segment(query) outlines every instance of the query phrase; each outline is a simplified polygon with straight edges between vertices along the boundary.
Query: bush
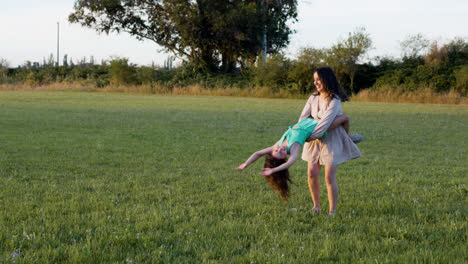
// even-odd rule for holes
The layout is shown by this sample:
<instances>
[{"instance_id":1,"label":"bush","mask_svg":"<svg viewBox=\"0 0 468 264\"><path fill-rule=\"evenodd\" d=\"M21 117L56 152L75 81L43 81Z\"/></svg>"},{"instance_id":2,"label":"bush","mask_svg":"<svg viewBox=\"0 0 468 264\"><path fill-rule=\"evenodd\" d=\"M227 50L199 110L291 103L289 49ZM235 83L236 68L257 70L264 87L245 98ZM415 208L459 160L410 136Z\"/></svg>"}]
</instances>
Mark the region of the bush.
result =
<instances>
[{"instance_id":1,"label":"bush","mask_svg":"<svg viewBox=\"0 0 468 264\"><path fill-rule=\"evenodd\" d=\"M326 50L322 50L311 48L304 48L299 51L299 55L297 59L291 62L287 77L289 82L287 89L292 93L296 93L305 94L310 93L316 89L313 83L313 73L316 68L320 66L325 66Z\"/></svg>"},{"instance_id":2,"label":"bush","mask_svg":"<svg viewBox=\"0 0 468 264\"><path fill-rule=\"evenodd\" d=\"M292 93L299 93L304 94L312 92L315 88L313 82L313 73L316 67L306 61L295 61L291 63L290 71L288 73L287 77L290 82L288 86L288 90Z\"/></svg>"},{"instance_id":3,"label":"bush","mask_svg":"<svg viewBox=\"0 0 468 264\"><path fill-rule=\"evenodd\" d=\"M115 58L110 61L109 70L110 83L113 85L120 85L135 84L136 82L135 74L136 70L134 65L129 65L128 63L128 59L126 58Z\"/></svg>"},{"instance_id":4,"label":"bush","mask_svg":"<svg viewBox=\"0 0 468 264\"><path fill-rule=\"evenodd\" d=\"M260 58L255 69L255 82L257 86L265 86L270 87L274 91L278 91L282 87L286 86L287 82L286 77L290 68L290 61L282 54L274 54L267 58L266 64Z\"/></svg>"},{"instance_id":5,"label":"bush","mask_svg":"<svg viewBox=\"0 0 468 264\"><path fill-rule=\"evenodd\" d=\"M465 96L467 96L468 94L468 64L467 64L465 65L464 65L454 72L455 79L455 83L454 90L458 92Z\"/></svg>"}]
</instances>

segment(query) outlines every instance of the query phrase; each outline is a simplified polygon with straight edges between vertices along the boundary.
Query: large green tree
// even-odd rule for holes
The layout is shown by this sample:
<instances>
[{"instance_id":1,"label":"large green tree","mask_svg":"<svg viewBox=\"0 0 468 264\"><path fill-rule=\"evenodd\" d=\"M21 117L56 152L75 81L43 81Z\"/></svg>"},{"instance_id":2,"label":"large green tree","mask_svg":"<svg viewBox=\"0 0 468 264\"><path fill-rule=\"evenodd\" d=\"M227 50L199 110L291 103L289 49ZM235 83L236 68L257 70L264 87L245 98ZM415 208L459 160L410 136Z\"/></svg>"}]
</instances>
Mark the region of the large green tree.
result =
<instances>
[{"instance_id":1,"label":"large green tree","mask_svg":"<svg viewBox=\"0 0 468 264\"><path fill-rule=\"evenodd\" d=\"M92 28L99 32L126 32L140 40L147 39L153 41L167 50L197 66L212 71L219 71L228 72L232 71L237 63L244 65L254 62L257 55L263 48L264 35L267 35L267 53L277 52L289 44L289 37L292 32L287 23L289 21L296 21L297 13L297 0L147 0L76 0L74 7L74 12L69 15L69 22Z\"/></svg>"}]
</instances>

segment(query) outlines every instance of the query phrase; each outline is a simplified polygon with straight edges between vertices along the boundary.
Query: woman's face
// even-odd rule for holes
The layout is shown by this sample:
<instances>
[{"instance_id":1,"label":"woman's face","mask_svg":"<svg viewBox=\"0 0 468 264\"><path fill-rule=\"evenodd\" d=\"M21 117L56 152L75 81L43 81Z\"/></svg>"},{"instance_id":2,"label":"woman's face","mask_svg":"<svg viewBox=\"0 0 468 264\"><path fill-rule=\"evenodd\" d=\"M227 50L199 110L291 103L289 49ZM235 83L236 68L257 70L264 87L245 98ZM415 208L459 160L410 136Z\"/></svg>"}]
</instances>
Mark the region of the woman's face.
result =
<instances>
[{"instance_id":1,"label":"woman's face","mask_svg":"<svg viewBox=\"0 0 468 264\"><path fill-rule=\"evenodd\" d=\"M274 158L279 159L285 159L287 156L287 147L285 146L276 146L273 150L272 155Z\"/></svg>"},{"instance_id":2,"label":"woman's face","mask_svg":"<svg viewBox=\"0 0 468 264\"><path fill-rule=\"evenodd\" d=\"M314 80L314 85L316 86L317 90L319 93L323 91L324 91L324 89L322 81L321 81L317 72L315 72L313 76Z\"/></svg>"}]
</instances>

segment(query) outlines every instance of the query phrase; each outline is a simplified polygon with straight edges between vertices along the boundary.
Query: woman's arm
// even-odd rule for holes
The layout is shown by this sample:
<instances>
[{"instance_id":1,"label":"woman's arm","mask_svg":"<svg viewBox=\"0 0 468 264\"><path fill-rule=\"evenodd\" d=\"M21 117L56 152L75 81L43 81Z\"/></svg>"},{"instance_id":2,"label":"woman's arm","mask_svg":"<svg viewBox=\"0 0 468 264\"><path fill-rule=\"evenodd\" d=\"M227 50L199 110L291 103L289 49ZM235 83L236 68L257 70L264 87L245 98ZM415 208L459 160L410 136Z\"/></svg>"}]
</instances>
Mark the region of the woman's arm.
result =
<instances>
[{"instance_id":1,"label":"woman's arm","mask_svg":"<svg viewBox=\"0 0 468 264\"><path fill-rule=\"evenodd\" d=\"M257 151L250 156L245 163L241 164L240 166L235 169L237 170L242 170L254 162L259 158L264 155L269 154L267 153L272 153L273 149L273 145L272 147L270 147Z\"/></svg>"},{"instance_id":2,"label":"woman's arm","mask_svg":"<svg viewBox=\"0 0 468 264\"><path fill-rule=\"evenodd\" d=\"M315 128L308 140L311 140L316 139L322 137L329 127L335 118L340 112L341 106L341 101L335 98L330 101L330 102L324 114Z\"/></svg>"},{"instance_id":3,"label":"woman's arm","mask_svg":"<svg viewBox=\"0 0 468 264\"><path fill-rule=\"evenodd\" d=\"M298 143L294 143L290 148L290 156L287 162L277 167L273 168L263 168L261 173L260 174L264 176L268 176L276 172L281 171L287 169L294 164L298 157L301 147L302 146Z\"/></svg>"},{"instance_id":4,"label":"woman's arm","mask_svg":"<svg viewBox=\"0 0 468 264\"><path fill-rule=\"evenodd\" d=\"M299 120L299 122L306 118L310 117L311 115L311 105L312 97L313 96L309 97L309 98L302 111Z\"/></svg>"}]
</instances>

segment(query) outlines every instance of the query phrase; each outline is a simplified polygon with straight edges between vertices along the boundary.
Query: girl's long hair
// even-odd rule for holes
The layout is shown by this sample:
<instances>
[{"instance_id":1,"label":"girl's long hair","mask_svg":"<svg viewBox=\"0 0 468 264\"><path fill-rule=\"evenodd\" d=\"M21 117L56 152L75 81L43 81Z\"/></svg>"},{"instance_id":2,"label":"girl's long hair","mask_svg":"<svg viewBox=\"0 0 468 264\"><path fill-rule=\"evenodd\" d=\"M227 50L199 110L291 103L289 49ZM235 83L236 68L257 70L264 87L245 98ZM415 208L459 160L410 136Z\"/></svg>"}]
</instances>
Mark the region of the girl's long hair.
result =
<instances>
[{"instance_id":1,"label":"girl's long hair","mask_svg":"<svg viewBox=\"0 0 468 264\"><path fill-rule=\"evenodd\" d=\"M330 67L318 67L313 73L317 73L323 85L325 90L328 94L328 99L329 101L333 99L333 97L339 98L342 102L346 101L350 101L348 97L341 86L340 85L334 72Z\"/></svg>"},{"instance_id":2,"label":"girl's long hair","mask_svg":"<svg viewBox=\"0 0 468 264\"><path fill-rule=\"evenodd\" d=\"M290 178L289 172L287 169L272 174L269 176L264 176L266 180L272 189L276 190L281 197L284 202L287 202L289 195L289 183L293 183ZM265 161L264 168L273 168L279 166L287 161L287 159L278 159L274 158L270 153L265 156Z\"/></svg>"}]
</instances>

